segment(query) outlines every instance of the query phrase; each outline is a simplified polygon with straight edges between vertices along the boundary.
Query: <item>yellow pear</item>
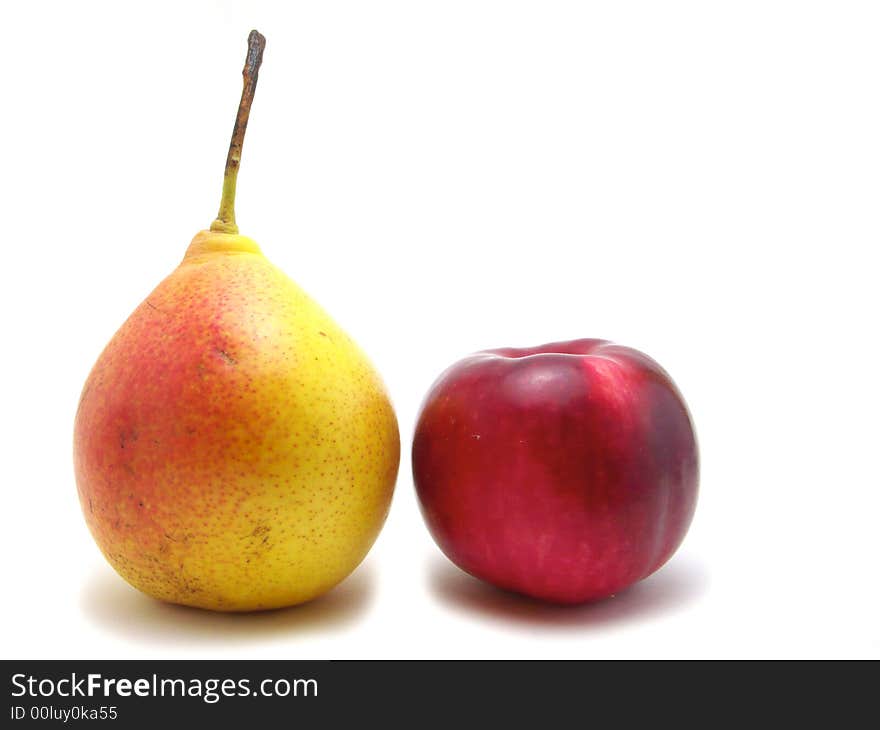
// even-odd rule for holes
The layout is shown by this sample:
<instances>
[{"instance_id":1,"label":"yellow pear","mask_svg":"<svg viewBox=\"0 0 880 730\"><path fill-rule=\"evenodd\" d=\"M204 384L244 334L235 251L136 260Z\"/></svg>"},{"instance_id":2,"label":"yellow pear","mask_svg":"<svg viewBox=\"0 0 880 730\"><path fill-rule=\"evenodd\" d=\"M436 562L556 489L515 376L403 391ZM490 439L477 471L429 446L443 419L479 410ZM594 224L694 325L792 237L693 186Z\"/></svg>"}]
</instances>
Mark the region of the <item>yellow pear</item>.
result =
<instances>
[{"instance_id":1,"label":"yellow pear","mask_svg":"<svg viewBox=\"0 0 880 730\"><path fill-rule=\"evenodd\" d=\"M238 234L234 213L235 186L241 150L265 40L253 30L243 73L244 88L228 156L220 212L211 229L196 234L181 263L128 318L101 354L85 384L75 420L74 459L79 498L88 525L102 553L123 578L143 592L166 601L222 611L270 609L305 602L331 589L359 565L378 535L389 509L399 463L398 425L382 381L360 349L333 320L288 277L265 258L255 241Z\"/></svg>"}]
</instances>

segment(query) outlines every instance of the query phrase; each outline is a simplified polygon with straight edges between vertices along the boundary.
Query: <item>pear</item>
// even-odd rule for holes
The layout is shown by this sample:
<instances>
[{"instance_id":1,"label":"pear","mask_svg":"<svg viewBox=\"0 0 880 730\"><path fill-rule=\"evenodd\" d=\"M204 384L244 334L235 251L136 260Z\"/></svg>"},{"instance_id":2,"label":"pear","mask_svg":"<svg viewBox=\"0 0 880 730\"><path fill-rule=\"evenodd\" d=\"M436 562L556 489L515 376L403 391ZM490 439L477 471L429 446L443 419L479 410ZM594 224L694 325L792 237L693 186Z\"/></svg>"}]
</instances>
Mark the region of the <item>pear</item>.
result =
<instances>
[{"instance_id":1,"label":"pear","mask_svg":"<svg viewBox=\"0 0 880 730\"><path fill-rule=\"evenodd\" d=\"M221 611L247 611L295 605L323 594L351 573L372 547L389 509L399 464L399 431L384 384L361 350L315 301L265 258L256 242L238 233L234 212L235 187L244 136L266 39L252 30L244 70L244 87L228 155L220 213L209 229L195 235L181 263L128 318L103 351L85 383L75 420L74 461L79 498L89 528L105 558L126 581L146 594L165 601Z\"/></svg>"}]
</instances>

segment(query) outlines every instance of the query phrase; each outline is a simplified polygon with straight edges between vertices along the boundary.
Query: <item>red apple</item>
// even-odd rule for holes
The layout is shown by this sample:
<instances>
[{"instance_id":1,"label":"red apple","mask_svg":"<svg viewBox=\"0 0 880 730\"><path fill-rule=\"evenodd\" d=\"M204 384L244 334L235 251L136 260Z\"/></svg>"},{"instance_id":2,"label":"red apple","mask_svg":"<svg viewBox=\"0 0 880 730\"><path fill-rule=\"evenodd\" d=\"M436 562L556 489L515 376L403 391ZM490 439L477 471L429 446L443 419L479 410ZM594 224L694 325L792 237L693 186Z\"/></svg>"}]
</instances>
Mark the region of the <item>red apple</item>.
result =
<instances>
[{"instance_id":1,"label":"red apple","mask_svg":"<svg viewBox=\"0 0 880 730\"><path fill-rule=\"evenodd\" d=\"M573 604L609 596L650 575L669 559L681 543L693 517L698 491L698 456L693 424L682 396L664 369L641 352L602 340L584 339L525 349L505 348L476 353L451 366L432 386L421 409L413 443L412 462L416 489L427 525L443 552L461 569L496 586L552 602Z\"/></svg>"}]
</instances>

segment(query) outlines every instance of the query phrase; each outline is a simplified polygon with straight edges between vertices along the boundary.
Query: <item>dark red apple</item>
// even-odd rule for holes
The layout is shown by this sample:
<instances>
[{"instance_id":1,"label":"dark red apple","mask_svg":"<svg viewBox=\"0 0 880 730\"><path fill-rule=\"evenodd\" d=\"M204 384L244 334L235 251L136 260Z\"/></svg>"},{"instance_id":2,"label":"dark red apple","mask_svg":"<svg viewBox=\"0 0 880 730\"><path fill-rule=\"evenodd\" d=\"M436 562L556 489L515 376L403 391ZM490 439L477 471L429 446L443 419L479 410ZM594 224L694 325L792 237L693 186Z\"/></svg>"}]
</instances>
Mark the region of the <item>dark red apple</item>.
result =
<instances>
[{"instance_id":1,"label":"dark red apple","mask_svg":"<svg viewBox=\"0 0 880 730\"><path fill-rule=\"evenodd\" d=\"M419 415L412 451L414 479L424 518L441 549L460 568L501 588L557 603L579 603L612 595L659 569L679 547L693 517L698 491L698 452L692 421L682 397L667 373L654 361L638 351L601 340L585 339L525 349L496 349L470 355L445 371L430 389Z\"/></svg>"}]
</instances>

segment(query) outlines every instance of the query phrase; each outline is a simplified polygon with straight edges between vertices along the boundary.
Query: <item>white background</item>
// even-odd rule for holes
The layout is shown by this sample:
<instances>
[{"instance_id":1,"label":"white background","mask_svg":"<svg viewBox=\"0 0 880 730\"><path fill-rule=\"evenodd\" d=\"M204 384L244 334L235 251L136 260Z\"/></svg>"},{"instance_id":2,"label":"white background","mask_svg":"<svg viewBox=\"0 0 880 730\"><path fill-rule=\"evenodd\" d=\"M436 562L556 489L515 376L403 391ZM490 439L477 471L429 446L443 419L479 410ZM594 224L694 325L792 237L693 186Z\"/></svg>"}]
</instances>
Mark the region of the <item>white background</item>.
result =
<instances>
[{"instance_id":1,"label":"white background","mask_svg":"<svg viewBox=\"0 0 880 730\"><path fill-rule=\"evenodd\" d=\"M6 3L0 12L2 284L2 656L9 658L176 657L321 658L386 657L880 657L878 421L878 244L880 229L880 9L872 2L445 2L179 3ZM364 346L388 383L400 420L404 456L389 521L365 563L328 597L299 608L261 615L225 616L159 604L130 589L99 556L79 512L71 465L72 420L82 384L100 350L126 316L179 261L191 237L216 215L226 149L239 96L246 35L255 26L269 39L239 177L238 221L273 261L307 289ZM544 607L485 588L450 565L435 548L415 505L408 453L419 401L437 373L470 350L590 336L607 337L649 353L670 371L690 403L702 445L702 490L694 525L678 555L655 576L610 601L575 609Z\"/></svg>"}]
</instances>

